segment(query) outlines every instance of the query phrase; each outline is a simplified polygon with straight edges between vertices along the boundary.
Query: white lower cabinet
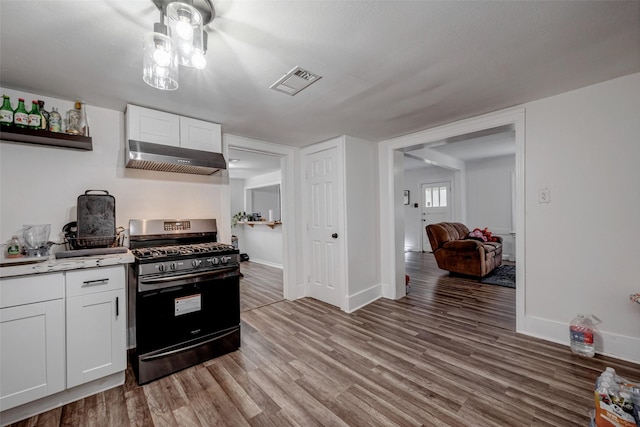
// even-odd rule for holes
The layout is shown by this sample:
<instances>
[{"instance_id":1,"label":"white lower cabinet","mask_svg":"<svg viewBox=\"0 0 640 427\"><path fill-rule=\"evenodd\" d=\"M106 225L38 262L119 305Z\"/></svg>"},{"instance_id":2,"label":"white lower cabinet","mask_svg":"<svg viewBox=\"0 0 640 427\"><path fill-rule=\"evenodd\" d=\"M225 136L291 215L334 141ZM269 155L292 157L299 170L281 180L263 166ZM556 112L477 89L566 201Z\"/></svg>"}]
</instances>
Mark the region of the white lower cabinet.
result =
<instances>
[{"instance_id":1,"label":"white lower cabinet","mask_svg":"<svg viewBox=\"0 0 640 427\"><path fill-rule=\"evenodd\" d=\"M61 391L65 388L65 359L64 336L65 331L64 302L64 274L59 273L4 279L1 282L0 299L0 412Z\"/></svg>"},{"instance_id":2,"label":"white lower cabinet","mask_svg":"<svg viewBox=\"0 0 640 427\"><path fill-rule=\"evenodd\" d=\"M67 292L66 305L67 339L66 351L67 355L67 389L126 369L126 313L125 276L124 267L113 267L67 272L66 287Z\"/></svg>"},{"instance_id":3,"label":"white lower cabinet","mask_svg":"<svg viewBox=\"0 0 640 427\"><path fill-rule=\"evenodd\" d=\"M126 366L126 278L124 265L111 266L54 273L5 278L0 279L0 408L2 420L21 419L32 413L24 407L33 406L34 412L77 399L104 389L107 384L123 383ZM86 384L110 376L106 383Z\"/></svg>"}]
</instances>

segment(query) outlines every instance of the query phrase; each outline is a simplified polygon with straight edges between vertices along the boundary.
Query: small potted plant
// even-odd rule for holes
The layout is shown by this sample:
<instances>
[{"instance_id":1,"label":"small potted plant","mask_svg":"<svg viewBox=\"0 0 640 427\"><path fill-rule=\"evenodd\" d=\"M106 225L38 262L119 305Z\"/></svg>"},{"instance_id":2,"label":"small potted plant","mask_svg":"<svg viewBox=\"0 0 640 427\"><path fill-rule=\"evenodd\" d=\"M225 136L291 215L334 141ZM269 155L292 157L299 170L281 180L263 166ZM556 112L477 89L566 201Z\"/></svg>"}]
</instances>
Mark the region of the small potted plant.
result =
<instances>
[{"instance_id":1,"label":"small potted plant","mask_svg":"<svg viewBox=\"0 0 640 427\"><path fill-rule=\"evenodd\" d=\"M247 216L245 212L237 212L232 218L232 225L231 223L232 228L235 228L238 222L246 221Z\"/></svg>"}]
</instances>

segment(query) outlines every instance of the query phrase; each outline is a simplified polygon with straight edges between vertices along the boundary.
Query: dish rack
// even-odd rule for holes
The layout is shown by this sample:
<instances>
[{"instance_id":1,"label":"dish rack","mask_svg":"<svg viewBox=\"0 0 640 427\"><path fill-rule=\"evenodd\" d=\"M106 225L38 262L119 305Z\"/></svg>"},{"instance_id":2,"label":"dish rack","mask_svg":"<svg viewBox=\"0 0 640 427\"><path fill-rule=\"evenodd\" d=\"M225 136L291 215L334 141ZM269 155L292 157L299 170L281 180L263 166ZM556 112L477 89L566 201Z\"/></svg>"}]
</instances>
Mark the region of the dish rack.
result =
<instances>
[{"instance_id":1,"label":"dish rack","mask_svg":"<svg viewBox=\"0 0 640 427\"><path fill-rule=\"evenodd\" d=\"M123 246L124 238L124 228L119 226L116 230L117 235L84 237L81 238L77 237L75 229L65 230L65 242L67 250L84 249L101 248L118 247Z\"/></svg>"}]
</instances>

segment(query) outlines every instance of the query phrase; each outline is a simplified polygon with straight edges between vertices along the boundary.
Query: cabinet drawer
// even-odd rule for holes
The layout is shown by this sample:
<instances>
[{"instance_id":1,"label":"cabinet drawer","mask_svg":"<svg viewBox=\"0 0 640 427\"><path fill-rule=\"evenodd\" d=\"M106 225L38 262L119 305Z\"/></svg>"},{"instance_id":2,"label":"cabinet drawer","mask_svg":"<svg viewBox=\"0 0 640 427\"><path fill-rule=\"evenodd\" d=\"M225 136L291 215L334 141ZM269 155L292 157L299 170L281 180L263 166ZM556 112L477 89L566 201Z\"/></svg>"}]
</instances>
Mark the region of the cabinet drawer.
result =
<instances>
[{"instance_id":1,"label":"cabinet drawer","mask_svg":"<svg viewBox=\"0 0 640 427\"><path fill-rule=\"evenodd\" d=\"M121 289L125 289L125 270L123 266L114 266L112 267L106 267L91 269L72 271L66 273L66 285L67 297L89 294L90 293Z\"/></svg>"},{"instance_id":2,"label":"cabinet drawer","mask_svg":"<svg viewBox=\"0 0 640 427\"><path fill-rule=\"evenodd\" d=\"M64 298L64 277L63 273L55 273L51 274L40 274L18 277L0 279L0 308L3 308L45 301Z\"/></svg>"}]
</instances>

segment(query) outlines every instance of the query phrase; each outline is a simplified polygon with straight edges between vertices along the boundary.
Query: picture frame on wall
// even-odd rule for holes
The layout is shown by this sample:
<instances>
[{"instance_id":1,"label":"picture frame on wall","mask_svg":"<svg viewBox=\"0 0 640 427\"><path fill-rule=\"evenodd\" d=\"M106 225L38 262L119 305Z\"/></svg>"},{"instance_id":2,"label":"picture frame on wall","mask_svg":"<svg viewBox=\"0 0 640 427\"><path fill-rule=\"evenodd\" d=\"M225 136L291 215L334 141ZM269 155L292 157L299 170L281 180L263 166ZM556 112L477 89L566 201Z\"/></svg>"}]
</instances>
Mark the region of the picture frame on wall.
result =
<instances>
[{"instance_id":1,"label":"picture frame on wall","mask_svg":"<svg viewBox=\"0 0 640 427\"><path fill-rule=\"evenodd\" d=\"M410 203L410 191L408 190L404 190L404 205L409 205Z\"/></svg>"}]
</instances>

